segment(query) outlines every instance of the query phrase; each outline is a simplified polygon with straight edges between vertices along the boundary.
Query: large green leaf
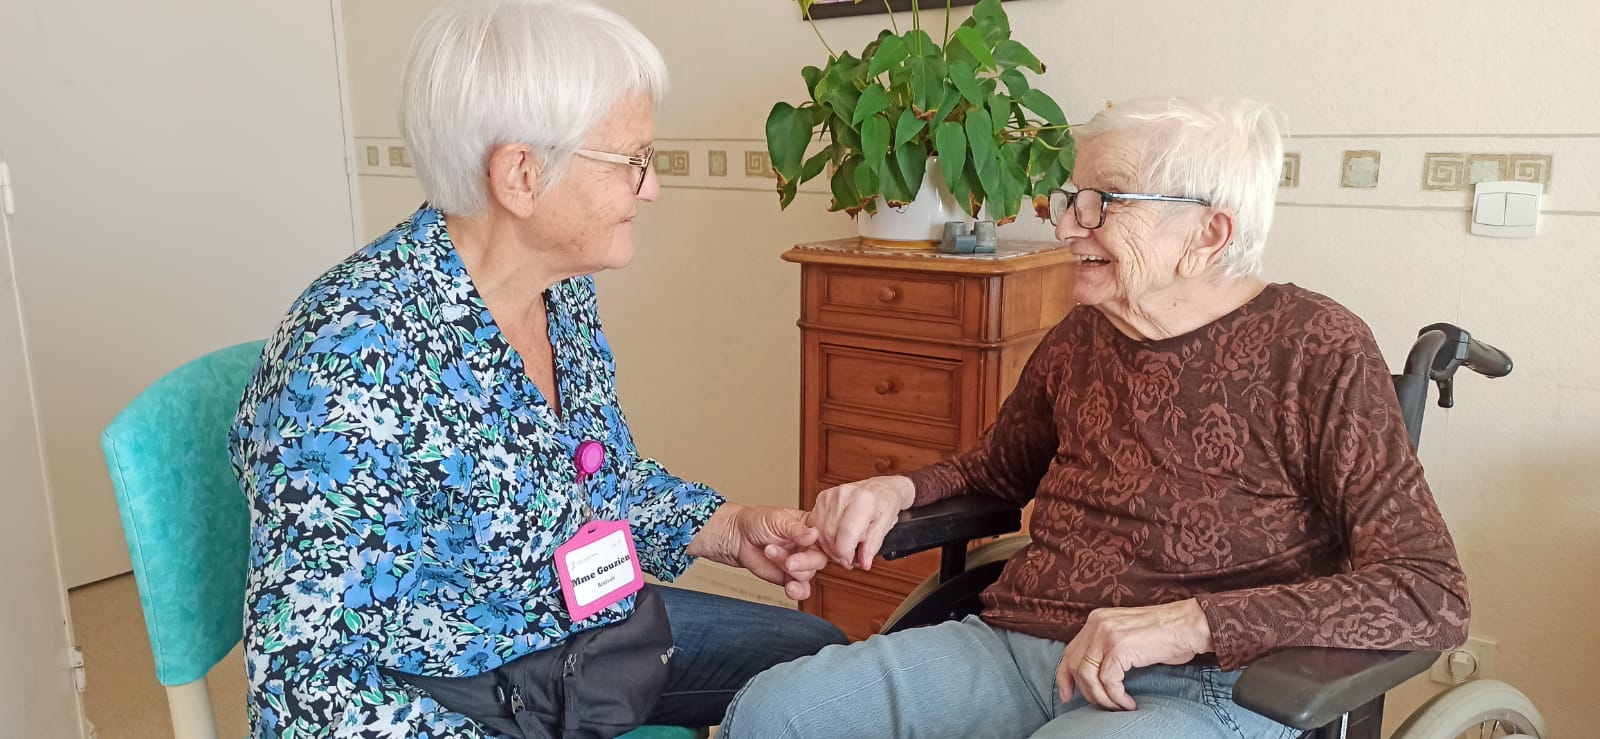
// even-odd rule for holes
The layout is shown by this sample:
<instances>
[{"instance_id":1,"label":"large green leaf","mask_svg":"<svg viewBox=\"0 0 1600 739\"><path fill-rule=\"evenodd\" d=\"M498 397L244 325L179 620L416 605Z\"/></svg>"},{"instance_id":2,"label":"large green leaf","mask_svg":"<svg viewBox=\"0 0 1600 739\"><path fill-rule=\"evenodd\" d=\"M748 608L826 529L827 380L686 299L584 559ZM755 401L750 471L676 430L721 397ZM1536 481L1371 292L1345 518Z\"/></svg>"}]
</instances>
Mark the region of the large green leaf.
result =
<instances>
[{"instance_id":1,"label":"large green leaf","mask_svg":"<svg viewBox=\"0 0 1600 739\"><path fill-rule=\"evenodd\" d=\"M799 181L790 181L779 186L780 204L780 209L786 208L788 204L792 203L797 194Z\"/></svg>"},{"instance_id":2,"label":"large green leaf","mask_svg":"<svg viewBox=\"0 0 1600 739\"><path fill-rule=\"evenodd\" d=\"M990 47L995 47L1001 42L1010 38L1011 30L1007 16L1000 4L1000 0L980 0L975 7L971 19L977 30Z\"/></svg>"},{"instance_id":3,"label":"large green leaf","mask_svg":"<svg viewBox=\"0 0 1600 739\"><path fill-rule=\"evenodd\" d=\"M911 201L914 197L903 180L894 157L885 160L883 168L879 174L879 182L882 196L889 205L897 207Z\"/></svg>"},{"instance_id":4,"label":"large green leaf","mask_svg":"<svg viewBox=\"0 0 1600 739\"><path fill-rule=\"evenodd\" d=\"M905 108L901 113L894 129L893 146L898 149L920 133L926 125L925 121L917 117L911 108Z\"/></svg>"},{"instance_id":5,"label":"large green leaf","mask_svg":"<svg viewBox=\"0 0 1600 739\"><path fill-rule=\"evenodd\" d=\"M1032 89L1020 97L1020 102L1026 107L1038 114L1050 125L1066 125L1066 118L1058 104L1042 91L1037 89Z\"/></svg>"},{"instance_id":6,"label":"large green leaf","mask_svg":"<svg viewBox=\"0 0 1600 739\"><path fill-rule=\"evenodd\" d=\"M999 75L999 79L1006 85L1009 94L1014 98L1018 98L1032 88L1027 81L1024 75L1015 69L1003 69Z\"/></svg>"},{"instance_id":7,"label":"large green leaf","mask_svg":"<svg viewBox=\"0 0 1600 739\"><path fill-rule=\"evenodd\" d=\"M966 100L975 105L981 104L983 100L983 92L982 87L977 77L976 70L972 63L964 60L960 60L949 63L949 80Z\"/></svg>"},{"instance_id":8,"label":"large green leaf","mask_svg":"<svg viewBox=\"0 0 1600 739\"><path fill-rule=\"evenodd\" d=\"M875 172L882 166L887 155L890 137L890 124L882 114L875 114L865 119L861 127L862 139L861 151L866 161L866 166Z\"/></svg>"},{"instance_id":9,"label":"large green leaf","mask_svg":"<svg viewBox=\"0 0 1600 739\"><path fill-rule=\"evenodd\" d=\"M1056 162L1057 150L1052 148L1039 138L1035 137L1029 141L1026 171L1032 176L1038 175Z\"/></svg>"},{"instance_id":10,"label":"large green leaf","mask_svg":"<svg viewBox=\"0 0 1600 739\"><path fill-rule=\"evenodd\" d=\"M808 65L802 68L801 73L803 78L806 83L807 89L815 94L815 89L824 76L823 70L815 66Z\"/></svg>"},{"instance_id":11,"label":"large green leaf","mask_svg":"<svg viewBox=\"0 0 1600 739\"><path fill-rule=\"evenodd\" d=\"M925 31L918 29L913 29L903 34L909 53L914 56L940 56L941 48Z\"/></svg>"},{"instance_id":12,"label":"large green leaf","mask_svg":"<svg viewBox=\"0 0 1600 739\"><path fill-rule=\"evenodd\" d=\"M985 69L996 69L996 59L985 39L976 28L964 26L958 28L954 35L956 40L961 43L977 62L979 67Z\"/></svg>"},{"instance_id":13,"label":"large green leaf","mask_svg":"<svg viewBox=\"0 0 1600 739\"><path fill-rule=\"evenodd\" d=\"M960 179L959 192L953 187L952 191L963 204L968 214L976 218L987 196L983 186L971 163L969 161L962 171Z\"/></svg>"},{"instance_id":14,"label":"large green leaf","mask_svg":"<svg viewBox=\"0 0 1600 739\"><path fill-rule=\"evenodd\" d=\"M767 143L773 166L783 182L798 179L801 161L810 138L811 128L802 119L799 111L787 102L779 102L773 106L766 123Z\"/></svg>"},{"instance_id":15,"label":"large green leaf","mask_svg":"<svg viewBox=\"0 0 1600 739\"><path fill-rule=\"evenodd\" d=\"M1063 136L1061 146L1058 155L1058 163L1069 175L1073 169L1075 164L1075 141L1069 136Z\"/></svg>"},{"instance_id":16,"label":"large green leaf","mask_svg":"<svg viewBox=\"0 0 1600 739\"><path fill-rule=\"evenodd\" d=\"M968 112L964 124L970 155L980 182L985 193L993 194L999 191L998 185L999 175L998 150L992 128L992 124L988 112L981 108L976 108Z\"/></svg>"},{"instance_id":17,"label":"large green leaf","mask_svg":"<svg viewBox=\"0 0 1600 739\"><path fill-rule=\"evenodd\" d=\"M857 101L851 119L852 125L859 126L864 119L882 112L889 104L889 92L880 84L874 82L867 85Z\"/></svg>"},{"instance_id":18,"label":"large green leaf","mask_svg":"<svg viewBox=\"0 0 1600 739\"><path fill-rule=\"evenodd\" d=\"M861 94L858 84L865 73L865 64L847 52L829 62L825 72L825 77L819 84L820 102L832 108L836 114L848 121L854 121L854 110Z\"/></svg>"},{"instance_id":19,"label":"large green leaf","mask_svg":"<svg viewBox=\"0 0 1600 739\"><path fill-rule=\"evenodd\" d=\"M872 56L867 76L872 78L899 64L907 58L910 52L903 38L892 35L881 39L878 49Z\"/></svg>"},{"instance_id":20,"label":"large green leaf","mask_svg":"<svg viewBox=\"0 0 1600 739\"><path fill-rule=\"evenodd\" d=\"M1029 50L1019 42L1012 40L1006 40L997 45L994 52L994 58L998 66L1003 69L1010 69L1018 67L1026 68L1040 74L1044 73L1045 68L1042 62Z\"/></svg>"},{"instance_id":21,"label":"large green leaf","mask_svg":"<svg viewBox=\"0 0 1600 739\"><path fill-rule=\"evenodd\" d=\"M932 123L944 122L962 101L963 96L952 83L946 82L942 90L942 96L938 104L927 117Z\"/></svg>"},{"instance_id":22,"label":"large green leaf","mask_svg":"<svg viewBox=\"0 0 1600 739\"><path fill-rule=\"evenodd\" d=\"M862 159L857 156L852 156L845 159L843 163L835 171L830 182L833 199L829 211L838 211L843 210L853 215L862 208L862 200L855 186L855 170L860 166Z\"/></svg>"},{"instance_id":23,"label":"large green leaf","mask_svg":"<svg viewBox=\"0 0 1600 739\"><path fill-rule=\"evenodd\" d=\"M838 148L844 151L860 151L862 146L860 135L855 129L851 128L848 122L837 116L829 117L827 128Z\"/></svg>"},{"instance_id":24,"label":"large green leaf","mask_svg":"<svg viewBox=\"0 0 1600 739\"><path fill-rule=\"evenodd\" d=\"M944 161L941 156L940 165L940 173L944 180L946 188L950 190L958 202L962 204L963 210L970 197L970 189L964 175L967 168L963 161L963 167L957 170L953 178L944 171Z\"/></svg>"},{"instance_id":25,"label":"large green leaf","mask_svg":"<svg viewBox=\"0 0 1600 739\"><path fill-rule=\"evenodd\" d=\"M922 146L908 146L895 149L894 162L899 179L905 184L907 192L906 202L910 201L920 189L926 173L927 153Z\"/></svg>"},{"instance_id":26,"label":"large green leaf","mask_svg":"<svg viewBox=\"0 0 1600 739\"><path fill-rule=\"evenodd\" d=\"M832 152L826 149L824 149L806 160L802 167L799 182L802 183L812 179L822 172L831 156Z\"/></svg>"},{"instance_id":27,"label":"large green leaf","mask_svg":"<svg viewBox=\"0 0 1600 739\"><path fill-rule=\"evenodd\" d=\"M935 147L940 159L940 166L947 185L956 182L967 158L967 138L961 124L954 122L943 122L938 124L935 130Z\"/></svg>"},{"instance_id":28,"label":"large green leaf","mask_svg":"<svg viewBox=\"0 0 1600 739\"><path fill-rule=\"evenodd\" d=\"M990 211L993 216L998 202L999 217L995 219L999 225L1013 221L1020 210L1020 204L1028 184L1027 177L1020 164L1021 159L1026 156L1024 142L1014 140L1001 147L999 159L1000 163L998 194L990 200Z\"/></svg>"},{"instance_id":29,"label":"large green leaf","mask_svg":"<svg viewBox=\"0 0 1600 739\"><path fill-rule=\"evenodd\" d=\"M910 73L910 84L913 102L919 109L928 110L936 103L947 74L947 66L941 57L935 56L921 56L908 59L907 63Z\"/></svg>"},{"instance_id":30,"label":"large green leaf","mask_svg":"<svg viewBox=\"0 0 1600 739\"><path fill-rule=\"evenodd\" d=\"M880 178L877 169L864 163L854 169L854 176L856 191L863 200L876 197L880 191Z\"/></svg>"},{"instance_id":31,"label":"large green leaf","mask_svg":"<svg viewBox=\"0 0 1600 739\"><path fill-rule=\"evenodd\" d=\"M1009 97L999 94L991 94L988 99L988 108L994 133L998 134L1003 131L1011 115L1012 102Z\"/></svg>"}]
</instances>

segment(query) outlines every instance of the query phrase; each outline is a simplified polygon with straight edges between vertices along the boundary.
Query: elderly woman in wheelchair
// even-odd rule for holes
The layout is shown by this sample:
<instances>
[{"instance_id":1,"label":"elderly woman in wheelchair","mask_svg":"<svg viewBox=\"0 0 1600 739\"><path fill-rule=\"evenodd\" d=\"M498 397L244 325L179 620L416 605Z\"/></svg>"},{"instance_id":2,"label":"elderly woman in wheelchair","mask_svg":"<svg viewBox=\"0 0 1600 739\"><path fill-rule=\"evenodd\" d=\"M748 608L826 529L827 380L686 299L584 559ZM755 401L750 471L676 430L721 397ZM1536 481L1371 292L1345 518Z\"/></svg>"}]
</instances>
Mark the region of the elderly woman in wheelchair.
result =
<instances>
[{"instance_id":1,"label":"elderly woman in wheelchair","mask_svg":"<svg viewBox=\"0 0 1600 739\"><path fill-rule=\"evenodd\" d=\"M1446 649L1466 638L1469 612L1465 577L1412 447L1386 364L1367 326L1341 304L1293 284L1268 284L1259 275L1283 158L1280 129L1272 109L1250 101L1158 99L1120 104L1073 131L1080 157L1071 182L1047 198L1056 233L1080 259L1074 291L1078 306L1042 340L991 427L968 452L904 476L878 477L824 491L811 515L830 557L843 566L869 568L902 510L960 496L985 496L1032 507L1030 542L1010 557L998 581L982 593L982 615L836 646L761 674L730 705L722 730L730 739L851 736L1050 737L1280 737L1296 730L1236 704L1230 694L1245 665L1277 649L1306 646L1370 649Z\"/></svg>"}]
</instances>

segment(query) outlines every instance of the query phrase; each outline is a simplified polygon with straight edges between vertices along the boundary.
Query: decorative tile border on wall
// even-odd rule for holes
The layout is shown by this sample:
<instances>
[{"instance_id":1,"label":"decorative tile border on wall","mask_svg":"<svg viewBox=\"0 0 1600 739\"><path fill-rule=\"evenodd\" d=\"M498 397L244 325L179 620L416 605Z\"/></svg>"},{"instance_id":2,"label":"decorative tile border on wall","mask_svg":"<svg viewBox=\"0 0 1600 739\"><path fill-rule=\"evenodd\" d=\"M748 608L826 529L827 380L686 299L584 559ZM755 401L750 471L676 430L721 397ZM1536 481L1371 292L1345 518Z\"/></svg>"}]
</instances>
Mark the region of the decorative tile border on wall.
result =
<instances>
[{"instance_id":1,"label":"decorative tile border on wall","mask_svg":"<svg viewBox=\"0 0 1600 739\"><path fill-rule=\"evenodd\" d=\"M1300 176L1300 154L1296 152L1287 152L1284 155L1283 172L1280 182L1280 188L1291 188L1298 187Z\"/></svg>"},{"instance_id":2,"label":"decorative tile border on wall","mask_svg":"<svg viewBox=\"0 0 1600 739\"><path fill-rule=\"evenodd\" d=\"M1291 206L1410 208L1430 210L1468 210L1469 194L1475 183L1491 177L1544 184L1546 195L1541 202L1542 212L1600 216L1600 174L1600 138L1600 134L1536 135L1359 135L1309 135L1289 138L1279 193L1279 204ZM775 182L763 139L664 138L657 141L655 166L663 188L748 191L773 194ZM395 137L355 137L353 151L360 176L413 178L416 172L403 140ZM802 195L829 197L827 173L799 187ZM1390 172L1421 169L1421 182L1403 176L1377 177L1379 160L1387 161ZM742 172L728 166L734 157L743 162ZM1558 158L1564 163L1559 171L1552 166Z\"/></svg>"},{"instance_id":3,"label":"decorative tile border on wall","mask_svg":"<svg viewBox=\"0 0 1600 739\"><path fill-rule=\"evenodd\" d=\"M1341 186L1347 188L1361 188L1368 189L1377 187L1380 173L1381 150L1346 150L1343 155Z\"/></svg>"},{"instance_id":4,"label":"decorative tile border on wall","mask_svg":"<svg viewBox=\"0 0 1600 739\"><path fill-rule=\"evenodd\" d=\"M415 176L413 164L403 139L382 137L357 137L353 140L358 174L364 176L374 176L410 178Z\"/></svg>"},{"instance_id":5,"label":"decorative tile border on wall","mask_svg":"<svg viewBox=\"0 0 1600 739\"><path fill-rule=\"evenodd\" d=\"M680 149L664 150L660 148L658 143L658 147L654 154L654 167L659 177L687 177L690 172L690 151Z\"/></svg>"},{"instance_id":6,"label":"decorative tile border on wall","mask_svg":"<svg viewBox=\"0 0 1600 739\"><path fill-rule=\"evenodd\" d=\"M1600 133L1571 134L1467 135L1377 134L1318 134L1289 137L1285 147L1298 161L1286 154L1285 179L1280 182L1279 203L1290 206L1331 207L1363 207L1467 211L1470 207L1470 194L1476 182L1495 179L1542 183L1546 192L1540 203L1541 212L1579 215L1600 214L1600 165ZM1293 185L1288 183L1291 167L1299 171ZM1365 178L1366 174L1376 174L1380 160L1384 176ZM1421 173L1415 180L1408 172Z\"/></svg>"},{"instance_id":7,"label":"decorative tile border on wall","mask_svg":"<svg viewBox=\"0 0 1600 739\"><path fill-rule=\"evenodd\" d=\"M1550 175L1553 158L1550 154L1448 153L1431 152L1424 154L1423 189L1449 191L1468 190L1481 181L1506 180L1543 184L1545 192L1550 192Z\"/></svg>"},{"instance_id":8,"label":"decorative tile border on wall","mask_svg":"<svg viewBox=\"0 0 1600 739\"><path fill-rule=\"evenodd\" d=\"M745 190L775 195L776 178L772 170L764 139L661 138L657 140L657 172L662 175L661 186L665 189ZM829 195L829 188L826 176L820 176L800 187L801 194ZM666 151L674 155L669 177L661 158Z\"/></svg>"}]
</instances>

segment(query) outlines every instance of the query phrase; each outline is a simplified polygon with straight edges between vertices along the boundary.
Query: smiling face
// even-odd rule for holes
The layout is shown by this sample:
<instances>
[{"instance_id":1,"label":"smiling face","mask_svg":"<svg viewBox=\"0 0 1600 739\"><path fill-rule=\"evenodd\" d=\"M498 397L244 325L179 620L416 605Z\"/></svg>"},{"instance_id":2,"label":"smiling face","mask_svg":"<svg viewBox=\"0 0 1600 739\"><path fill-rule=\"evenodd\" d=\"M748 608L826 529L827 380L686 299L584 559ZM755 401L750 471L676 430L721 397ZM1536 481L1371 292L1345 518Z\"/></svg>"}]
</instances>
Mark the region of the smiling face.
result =
<instances>
[{"instance_id":1,"label":"smiling face","mask_svg":"<svg viewBox=\"0 0 1600 739\"><path fill-rule=\"evenodd\" d=\"M1079 259L1073 297L1080 303L1096 307L1120 324L1137 321L1169 306L1184 302L1195 286L1190 282L1208 269L1217 251L1204 242L1214 209L1191 204L1109 200L1102 226L1092 230L1081 227L1071 212L1059 219L1055 234ZM1110 133L1092 138L1081 146L1072 180L1078 188L1118 192L1143 192L1137 168L1143 159L1143 141L1130 133ZM1188 193L1165 193L1184 197Z\"/></svg>"}]
</instances>

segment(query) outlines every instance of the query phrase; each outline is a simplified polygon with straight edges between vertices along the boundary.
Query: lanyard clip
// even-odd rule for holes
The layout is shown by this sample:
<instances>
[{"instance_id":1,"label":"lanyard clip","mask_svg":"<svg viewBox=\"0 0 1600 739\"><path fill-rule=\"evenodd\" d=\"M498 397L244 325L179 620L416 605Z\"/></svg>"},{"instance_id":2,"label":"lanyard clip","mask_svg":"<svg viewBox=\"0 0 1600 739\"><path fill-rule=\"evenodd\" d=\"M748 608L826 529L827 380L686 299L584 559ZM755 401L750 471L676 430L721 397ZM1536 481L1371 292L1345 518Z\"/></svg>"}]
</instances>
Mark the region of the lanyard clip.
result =
<instances>
[{"instance_id":1,"label":"lanyard clip","mask_svg":"<svg viewBox=\"0 0 1600 739\"><path fill-rule=\"evenodd\" d=\"M577 472L574 491L588 521L596 521L596 513L589 501L589 494L586 484L589 478L601 469L605 458L605 448L597 441L585 440L577 446L574 461Z\"/></svg>"}]
</instances>

